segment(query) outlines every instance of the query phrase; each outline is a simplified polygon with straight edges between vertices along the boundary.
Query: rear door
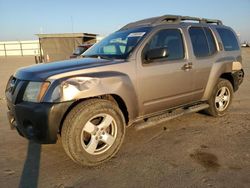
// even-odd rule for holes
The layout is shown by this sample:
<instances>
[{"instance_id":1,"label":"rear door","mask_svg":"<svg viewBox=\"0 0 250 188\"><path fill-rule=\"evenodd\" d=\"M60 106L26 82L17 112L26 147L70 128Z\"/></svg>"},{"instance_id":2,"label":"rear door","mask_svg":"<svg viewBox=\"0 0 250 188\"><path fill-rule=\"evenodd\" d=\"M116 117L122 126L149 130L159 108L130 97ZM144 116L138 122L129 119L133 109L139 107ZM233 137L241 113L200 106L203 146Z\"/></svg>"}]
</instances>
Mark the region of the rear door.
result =
<instances>
[{"instance_id":1,"label":"rear door","mask_svg":"<svg viewBox=\"0 0 250 188\"><path fill-rule=\"evenodd\" d=\"M187 56L186 50L185 39L181 28L169 28L167 29L161 29L152 34L150 38L145 42L144 46L138 54L137 57L138 62L137 63L137 80L139 100L141 105L141 109L142 115L150 114L159 111L176 106L188 103L192 101L193 92L192 83L193 73L194 73L192 69L188 69L189 59ZM149 62L145 62L145 58L144 56L147 51L154 49L163 48L161 47L165 47L168 49L169 55L167 58L161 59L157 59L153 61Z\"/></svg>"},{"instance_id":2,"label":"rear door","mask_svg":"<svg viewBox=\"0 0 250 188\"><path fill-rule=\"evenodd\" d=\"M211 29L207 27L198 27L194 26L196 27L190 27L188 30L191 42L190 44L193 52L191 56L190 56L192 64L194 78L192 88L195 90L194 101L202 100L201 99L204 93L208 80L213 63L218 59L217 46L215 40L214 35Z\"/></svg>"}]
</instances>

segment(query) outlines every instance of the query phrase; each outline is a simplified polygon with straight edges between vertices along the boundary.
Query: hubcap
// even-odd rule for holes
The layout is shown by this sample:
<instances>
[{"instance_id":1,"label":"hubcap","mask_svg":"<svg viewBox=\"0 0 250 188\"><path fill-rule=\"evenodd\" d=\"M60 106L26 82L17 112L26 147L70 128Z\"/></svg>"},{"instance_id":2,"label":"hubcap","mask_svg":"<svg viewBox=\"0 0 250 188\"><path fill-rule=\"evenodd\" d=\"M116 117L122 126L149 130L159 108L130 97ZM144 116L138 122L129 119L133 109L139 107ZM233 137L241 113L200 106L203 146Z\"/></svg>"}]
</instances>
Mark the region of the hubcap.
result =
<instances>
[{"instance_id":1,"label":"hubcap","mask_svg":"<svg viewBox=\"0 0 250 188\"><path fill-rule=\"evenodd\" d=\"M81 143L84 150L90 154L95 155L101 154L108 150L113 144L114 143L117 136L117 125L114 119L111 115L104 113L91 117L87 122L83 128L81 134Z\"/></svg>"},{"instance_id":2,"label":"hubcap","mask_svg":"<svg viewBox=\"0 0 250 188\"><path fill-rule=\"evenodd\" d=\"M224 111L227 107L229 105L230 99L231 95L230 97L230 92L228 88L226 87L221 87L218 91L215 98L215 106L218 111Z\"/></svg>"}]
</instances>

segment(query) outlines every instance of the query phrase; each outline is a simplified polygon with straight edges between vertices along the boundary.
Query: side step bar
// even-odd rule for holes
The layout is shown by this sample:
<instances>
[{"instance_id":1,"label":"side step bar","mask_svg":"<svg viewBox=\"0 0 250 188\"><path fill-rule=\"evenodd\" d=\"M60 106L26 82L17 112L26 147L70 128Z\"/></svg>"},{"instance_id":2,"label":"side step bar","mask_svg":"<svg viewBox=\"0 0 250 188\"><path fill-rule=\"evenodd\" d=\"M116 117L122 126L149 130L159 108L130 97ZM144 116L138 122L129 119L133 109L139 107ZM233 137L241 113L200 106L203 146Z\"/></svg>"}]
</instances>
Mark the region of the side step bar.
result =
<instances>
[{"instance_id":1,"label":"side step bar","mask_svg":"<svg viewBox=\"0 0 250 188\"><path fill-rule=\"evenodd\" d=\"M201 103L203 104L199 104L192 106L191 106L187 108L180 108L167 113L165 113L161 115L156 116L146 119L148 120L142 123L138 123L135 127L136 127L136 130L141 130L147 128L149 128L164 122L181 116L187 114L197 112L205 109L209 107L209 105L205 103Z\"/></svg>"}]
</instances>

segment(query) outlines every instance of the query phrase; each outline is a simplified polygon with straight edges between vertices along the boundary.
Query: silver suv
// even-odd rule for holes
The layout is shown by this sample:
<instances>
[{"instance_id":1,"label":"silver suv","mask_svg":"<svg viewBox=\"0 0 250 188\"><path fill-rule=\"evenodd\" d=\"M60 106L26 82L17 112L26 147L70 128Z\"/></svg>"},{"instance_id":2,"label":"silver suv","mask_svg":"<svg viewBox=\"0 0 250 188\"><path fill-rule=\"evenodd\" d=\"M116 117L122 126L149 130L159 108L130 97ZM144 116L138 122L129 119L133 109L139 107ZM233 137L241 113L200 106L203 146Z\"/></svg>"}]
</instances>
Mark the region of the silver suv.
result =
<instances>
[{"instance_id":1,"label":"silver suv","mask_svg":"<svg viewBox=\"0 0 250 188\"><path fill-rule=\"evenodd\" d=\"M97 165L108 160L117 153L124 139L126 127L139 122L144 122L135 125L140 129L155 125L155 119L165 121L190 112L197 112L202 110L213 116L223 116L232 102L233 95L243 81L244 73L242 67L242 60L239 42L235 33L231 28L223 25L221 21L192 17L168 15L146 19L128 24L119 30L93 46L83 54L84 58L36 65L19 69L10 79L6 88L6 94L9 120L11 127L16 128L20 135L40 143L55 143L59 134L66 152L72 160L81 165Z\"/></svg>"}]
</instances>

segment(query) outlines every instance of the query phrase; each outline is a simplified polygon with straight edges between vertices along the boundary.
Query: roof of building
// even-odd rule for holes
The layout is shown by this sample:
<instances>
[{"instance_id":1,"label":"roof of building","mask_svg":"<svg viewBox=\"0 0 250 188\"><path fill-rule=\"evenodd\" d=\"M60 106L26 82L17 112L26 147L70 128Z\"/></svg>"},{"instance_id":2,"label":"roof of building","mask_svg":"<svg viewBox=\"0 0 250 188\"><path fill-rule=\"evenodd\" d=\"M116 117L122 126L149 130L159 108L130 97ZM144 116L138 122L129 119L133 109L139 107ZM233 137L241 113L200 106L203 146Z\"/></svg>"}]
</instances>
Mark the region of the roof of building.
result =
<instances>
[{"instance_id":1,"label":"roof of building","mask_svg":"<svg viewBox=\"0 0 250 188\"><path fill-rule=\"evenodd\" d=\"M96 37L97 35L98 34L84 33L57 33L55 34L35 34L40 38L69 38L84 37Z\"/></svg>"}]
</instances>

